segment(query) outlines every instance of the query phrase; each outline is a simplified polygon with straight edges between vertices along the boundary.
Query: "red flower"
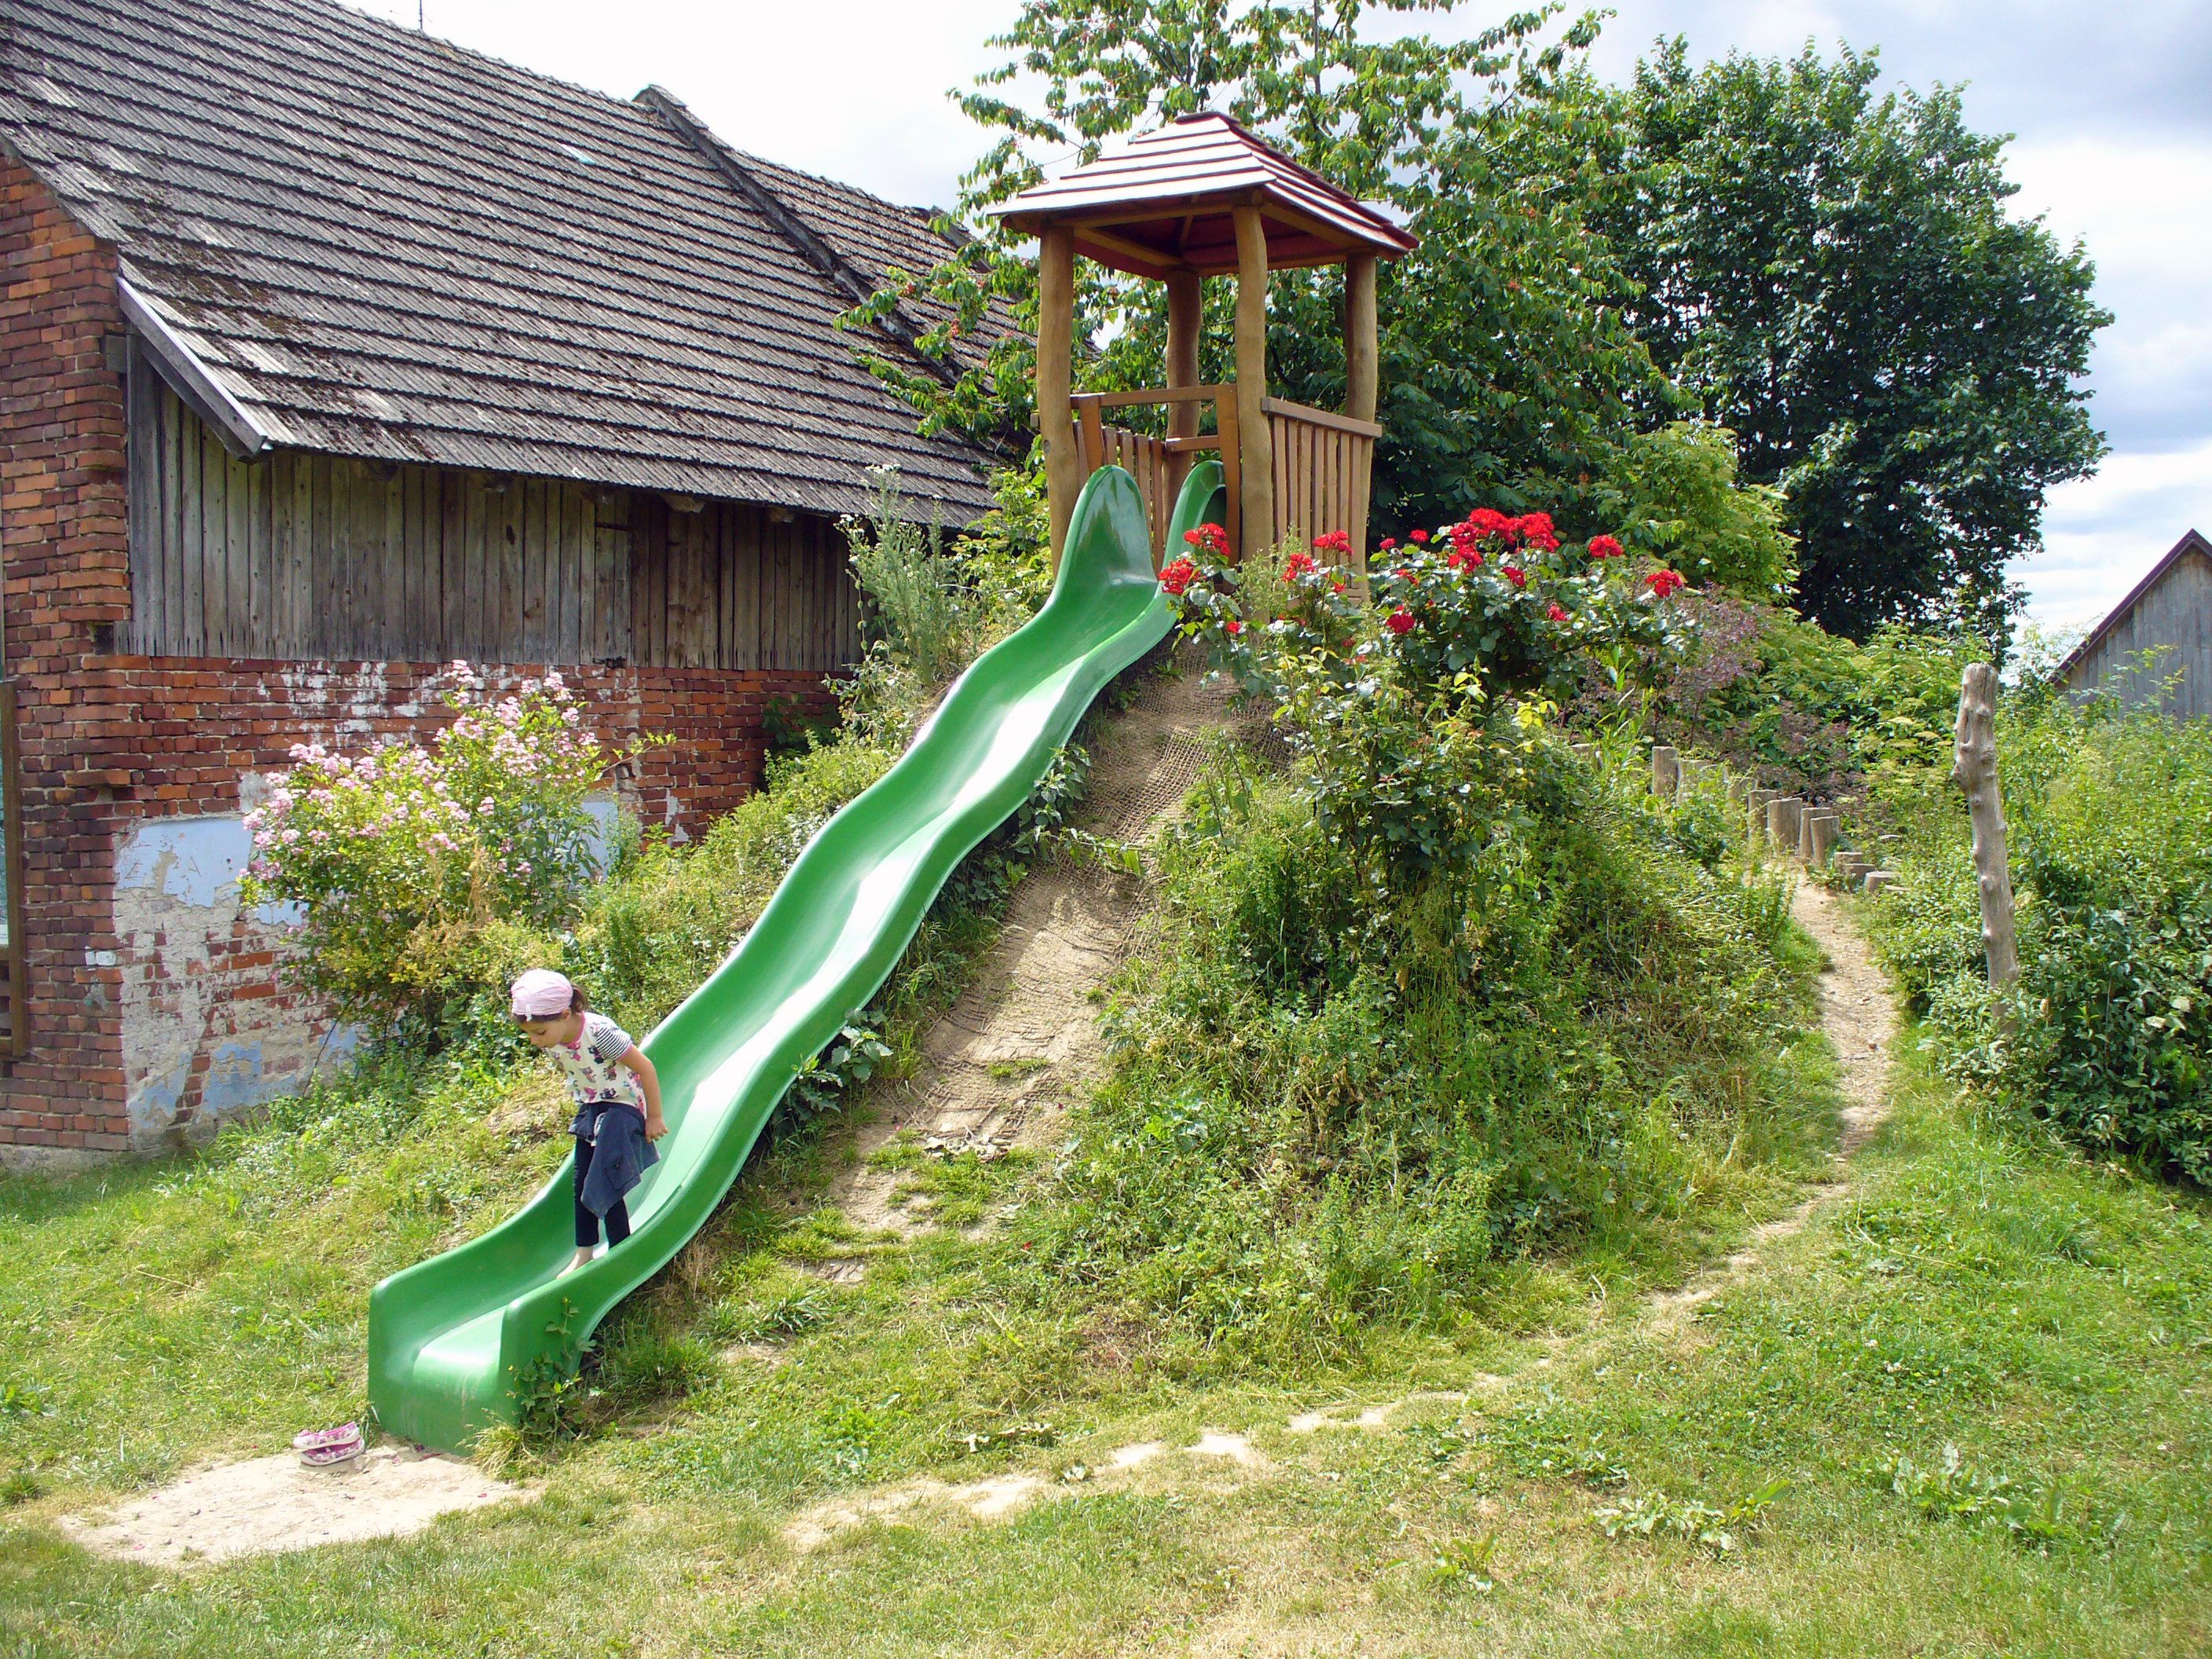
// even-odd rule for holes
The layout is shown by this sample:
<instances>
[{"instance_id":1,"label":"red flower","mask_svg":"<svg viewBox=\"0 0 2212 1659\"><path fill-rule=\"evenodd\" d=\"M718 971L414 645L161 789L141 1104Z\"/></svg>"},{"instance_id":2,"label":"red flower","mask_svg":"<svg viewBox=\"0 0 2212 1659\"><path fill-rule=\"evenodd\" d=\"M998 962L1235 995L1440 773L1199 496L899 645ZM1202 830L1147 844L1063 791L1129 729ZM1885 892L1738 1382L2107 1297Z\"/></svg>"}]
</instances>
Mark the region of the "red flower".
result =
<instances>
[{"instance_id":1,"label":"red flower","mask_svg":"<svg viewBox=\"0 0 2212 1659\"><path fill-rule=\"evenodd\" d=\"M1471 546L1464 549L1456 549L1445 558L1448 568L1469 572L1482 567L1486 562L1484 555L1477 549Z\"/></svg>"},{"instance_id":2,"label":"red flower","mask_svg":"<svg viewBox=\"0 0 2212 1659\"><path fill-rule=\"evenodd\" d=\"M1412 571L1407 568L1399 568L1393 572L1396 577L1401 580L1410 580L1413 579Z\"/></svg>"},{"instance_id":3,"label":"red flower","mask_svg":"<svg viewBox=\"0 0 2212 1659\"><path fill-rule=\"evenodd\" d=\"M1430 538L1430 532L1425 529L1414 529L1409 532L1408 540L1418 545L1428 544Z\"/></svg>"},{"instance_id":4,"label":"red flower","mask_svg":"<svg viewBox=\"0 0 2212 1659\"><path fill-rule=\"evenodd\" d=\"M1346 584L1341 580L1334 580L1330 583L1332 592L1339 594L1344 593L1346 590Z\"/></svg>"},{"instance_id":5,"label":"red flower","mask_svg":"<svg viewBox=\"0 0 2212 1659\"><path fill-rule=\"evenodd\" d=\"M1389 550L1395 549L1398 544L1396 538L1386 537L1380 541L1379 547L1380 550Z\"/></svg>"},{"instance_id":6,"label":"red flower","mask_svg":"<svg viewBox=\"0 0 2212 1659\"><path fill-rule=\"evenodd\" d=\"M1224 527L1218 523L1207 523L1185 532L1184 538L1188 545L1213 553L1221 557L1227 557L1230 552L1228 534Z\"/></svg>"},{"instance_id":7,"label":"red flower","mask_svg":"<svg viewBox=\"0 0 2212 1659\"><path fill-rule=\"evenodd\" d=\"M1518 568L1510 565L1501 567L1501 574L1517 588L1525 587L1527 580L1526 574Z\"/></svg>"},{"instance_id":8,"label":"red flower","mask_svg":"<svg viewBox=\"0 0 2212 1659\"><path fill-rule=\"evenodd\" d=\"M1656 597L1662 599L1686 586L1686 579L1679 573L1670 568L1662 568L1647 576L1646 582Z\"/></svg>"},{"instance_id":9,"label":"red flower","mask_svg":"<svg viewBox=\"0 0 2212 1659\"><path fill-rule=\"evenodd\" d=\"M1547 608L1547 619L1554 623L1569 622L1569 613L1555 602Z\"/></svg>"},{"instance_id":10,"label":"red flower","mask_svg":"<svg viewBox=\"0 0 2212 1659\"><path fill-rule=\"evenodd\" d=\"M1188 557L1180 557L1161 568L1159 574L1160 586L1171 596L1181 597L1199 573Z\"/></svg>"},{"instance_id":11,"label":"red flower","mask_svg":"<svg viewBox=\"0 0 2212 1659\"><path fill-rule=\"evenodd\" d=\"M1347 556L1352 552L1348 531L1336 530L1313 539L1312 546L1317 550Z\"/></svg>"},{"instance_id":12,"label":"red flower","mask_svg":"<svg viewBox=\"0 0 2212 1659\"><path fill-rule=\"evenodd\" d=\"M1385 620L1385 625L1394 634L1402 635L1411 631L1417 624L1417 620L1410 611L1402 605L1394 610Z\"/></svg>"},{"instance_id":13,"label":"red flower","mask_svg":"<svg viewBox=\"0 0 2212 1659\"><path fill-rule=\"evenodd\" d=\"M1589 556L1594 560L1620 556L1624 550L1621 544L1610 535L1601 534L1589 538L1587 550Z\"/></svg>"},{"instance_id":14,"label":"red flower","mask_svg":"<svg viewBox=\"0 0 2212 1659\"><path fill-rule=\"evenodd\" d=\"M1294 580L1300 576L1314 572L1318 567L1312 555L1303 550L1293 550L1286 558L1283 578L1286 581Z\"/></svg>"},{"instance_id":15,"label":"red flower","mask_svg":"<svg viewBox=\"0 0 2212 1659\"><path fill-rule=\"evenodd\" d=\"M1546 551L1553 550L1560 544L1550 515L1538 512L1523 514L1514 525L1519 534L1529 545Z\"/></svg>"},{"instance_id":16,"label":"red flower","mask_svg":"<svg viewBox=\"0 0 2212 1659\"><path fill-rule=\"evenodd\" d=\"M1225 623L1225 631L1232 636L1243 632L1245 625L1241 620L1232 619Z\"/></svg>"},{"instance_id":17,"label":"red flower","mask_svg":"<svg viewBox=\"0 0 2212 1659\"><path fill-rule=\"evenodd\" d=\"M1482 539L1502 539L1510 545L1514 541L1517 528L1516 520L1493 509L1485 507L1471 510L1465 523L1473 538Z\"/></svg>"}]
</instances>

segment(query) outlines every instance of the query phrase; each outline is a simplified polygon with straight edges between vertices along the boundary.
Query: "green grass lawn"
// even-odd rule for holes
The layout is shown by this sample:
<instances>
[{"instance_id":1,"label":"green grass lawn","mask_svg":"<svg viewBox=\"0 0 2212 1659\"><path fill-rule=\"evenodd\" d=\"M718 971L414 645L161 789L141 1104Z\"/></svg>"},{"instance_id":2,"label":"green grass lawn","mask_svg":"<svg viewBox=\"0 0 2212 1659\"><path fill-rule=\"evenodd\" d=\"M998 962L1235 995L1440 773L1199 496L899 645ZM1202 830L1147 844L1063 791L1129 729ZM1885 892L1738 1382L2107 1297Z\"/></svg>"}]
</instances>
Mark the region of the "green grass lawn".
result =
<instances>
[{"instance_id":1,"label":"green grass lawn","mask_svg":"<svg viewBox=\"0 0 2212 1659\"><path fill-rule=\"evenodd\" d=\"M1490 1294L1452 1328L1382 1339L1354 1370L1213 1372L1151 1332L1042 1294L1012 1235L871 1241L808 1204L836 1146L769 1159L675 1269L611 1328L603 1360L552 1422L500 1451L543 1489L538 1501L450 1518L414 1538L173 1572L98 1561L64 1539L57 1519L208 1456L259 1454L359 1407L363 1291L377 1275L486 1223L557 1161L559 1144L447 1105L394 1142L350 1119L306 1137L259 1136L230 1158L0 1184L0 1219L12 1255L0 1294L0 1654L939 1654L2176 1655L2211 1650L2212 1234L2201 1199L1980 1127L1915 1063L1908 1032L1895 1117L1838 1196L1680 1319L1655 1321L1636 1270L1573 1261L1501 1268ZM921 1508L795 1549L784 1527L821 1500L928 1474L953 1484L1021 1470L1048 1482L1045 1499L992 1523ZM1188 1445L1203 1427L1244 1431L1261 1460L1249 1466L1170 1455L1123 1477L1063 1478L1139 1439ZM1383 1403L1417 1389L1472 1393L1407 1407L1381 1429L1287 1432L1290 1414L1322 1403ZM1030 1173L1017 1161L943 1175L963 1202L999 1206ZM805 1264L860 1255L872 1266L859 1285L826 1285ZM1709 1225L1718 1250L1777 1205ZM1761 1512L1720 1518L1786 1480Z\"/></svg>"}]
</instances>

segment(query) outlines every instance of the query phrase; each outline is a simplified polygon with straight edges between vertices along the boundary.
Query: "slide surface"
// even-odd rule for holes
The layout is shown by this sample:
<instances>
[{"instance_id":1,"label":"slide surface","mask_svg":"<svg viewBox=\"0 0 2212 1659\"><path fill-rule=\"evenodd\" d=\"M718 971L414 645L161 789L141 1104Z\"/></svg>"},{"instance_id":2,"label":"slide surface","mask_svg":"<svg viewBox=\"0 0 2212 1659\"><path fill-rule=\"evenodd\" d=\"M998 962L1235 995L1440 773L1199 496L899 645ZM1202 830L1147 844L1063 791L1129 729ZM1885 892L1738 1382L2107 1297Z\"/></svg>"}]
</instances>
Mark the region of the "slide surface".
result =
<instances>
[{"instance_id":1,"label":"slide surface","mask_svg":"<svg viewBox=\"0 0 2212 1659\"><path fill-rule=\"evenodd\" d=\"M800 1065L828 1043L884 982L945 880L961 860L1028 798L1100 689L1170 631L1142 502L1131 476L1112 466L1093 475L1079 496L1054 589L1035 619L976 659L892 770L829 821L805 848L744 939L703 984L641 1042L659 1071L670 1131L641 1186L629 1195L633 1236L582 1269L559 1276L573 1253L571 1176L568 1162L524 1209L481 1237L386 1279L370 1297L368 1396L384 1431L444 1450L463 1450L487 1425L514 1422L532 1393L574 1370L582 1347L607 1313L678 1252L726 1194ZM1214 513L1221 468L1209 461L1194 467L1176 505L1170 544Z\"/></svg>"}]
</instances>

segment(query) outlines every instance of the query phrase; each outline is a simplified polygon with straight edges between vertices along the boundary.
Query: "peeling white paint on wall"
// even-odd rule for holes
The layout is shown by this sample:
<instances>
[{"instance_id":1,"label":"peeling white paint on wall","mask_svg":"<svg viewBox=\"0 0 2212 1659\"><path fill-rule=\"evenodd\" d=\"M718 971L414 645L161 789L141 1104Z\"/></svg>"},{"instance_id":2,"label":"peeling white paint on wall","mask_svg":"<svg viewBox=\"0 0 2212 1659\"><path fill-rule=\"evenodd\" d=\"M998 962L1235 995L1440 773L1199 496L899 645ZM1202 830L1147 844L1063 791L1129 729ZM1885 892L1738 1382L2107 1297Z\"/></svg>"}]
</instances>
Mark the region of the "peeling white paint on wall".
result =
<instances>
[{"instance_id":1,"label":"peeling white paint on wall","mask_svg":"<svg viewBox=\"0 0 2212 1659\"><path fill-rule=\"evenodd\" d=\"M118 850L113 915L121 972L120 1006L127 1115L133 1145L155 1151L178 1133L210 1132L219 1118L302 1086L319 1061L349 1051L356 1034L341 1030L325 1042L324 1024L296 999L235 994L266 986L272 975L267 965L238 968L232 958L277 947L293 906L244 912L238 881L252 850L240 814L141 820ZM210 1056L198 1100L186 1107L196 1058L205 1049Z\"/></svg>"},{"instance_id":2,"label":"peeling white paint on wall","mask_svg":"<svg viewBox=\"0 0 2212 1659\"><path fill-rule=\"evenodd\" d=\"M276 974L265 962L241 967L239 960L283 948L285 933L305 918L295 903L245 908L238 883L254 851L243 813L263 805L287 774L247 772L240 779L240 812L137 821L117 848L112 915L118 950L88 954L94 965L118 968L126 1112L132 1144L140 1151L161 1151L180 1135L210 1134L222 1118L305 1085L316 1069L349 1055L360 1038L356 1027L331 1030L308 998L266 994ZM336 732L370 730L371 718L409 718L422 711L413 701L390 705L381 665L343 675L308 667L280 675L290 695L312 688L337 715ZM601 872L613 866L623 842L622 802L617 793L599 792L585 799L591 855Z\"/></svg>"}]
</instances>

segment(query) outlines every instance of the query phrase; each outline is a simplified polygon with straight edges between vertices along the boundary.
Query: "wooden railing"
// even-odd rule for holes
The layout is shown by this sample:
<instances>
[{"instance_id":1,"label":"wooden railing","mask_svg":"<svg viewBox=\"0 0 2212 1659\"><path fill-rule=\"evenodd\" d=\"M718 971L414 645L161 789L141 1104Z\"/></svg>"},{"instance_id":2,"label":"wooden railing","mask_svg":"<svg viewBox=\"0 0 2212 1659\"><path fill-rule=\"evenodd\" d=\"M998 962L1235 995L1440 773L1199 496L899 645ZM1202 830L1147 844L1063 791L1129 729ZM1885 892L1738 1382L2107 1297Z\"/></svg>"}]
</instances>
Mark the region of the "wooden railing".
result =
<instances>
[{"instance_id":1,"label":"wooden railing","mask_svg":"<svg viewBox=\"0 0 2212 1659\"><path fill-rule=\"evenodd\" d=\"M1338 530L1349 532L1354 567L1364 574L1374 445L1382 430L1380 425L1281 399L1266 398L1261 405L1268 413L1273 465L1274 536L1277 542L1295 538L1304 542Z\"/></svg>"},{"instance_id":2,"label":"wooden railing","mask_svg":"<svg viewBox=\"0 0 2212 1659\"><path fill-rule=\"evenodd\" d=\"M1224 467L1231 545L1244 549L1239 506L1239 450L1234 385L1224 383L1179 388L1152 388L1109 393L1077 393L1069 398L1082 479L1107 465L1121 465L1133 475L1143 495L1156 551L1163 545L1176 496L1195 453L1218 453ZM1273 479L1273 523L1262 528L1274 543L1294 538L1304 541L1339 530L1350 534L1352 568L1364 574L1374 444L1383 430L1380 425L1281 399L1266 398L1261 405L1267 413ZM1209 404L1214 407L1217 430L1210 434L1164 438L1107 424L1106 410L1142 405Z\"/></svg>"},{"instance_id":3,"label":"wooden railing","mask_svg":"<svg viewBox=\"0 0 2212 1659\"><path fill-rule=\"evenodd\" d=\"M1237 429L1232 385L1206 385L1176 388L1151 388L1113 393L1078 393L1070 398L1082 479L1107 465L1122 465L1135 477L1145 501L1156 558L1164 546L1176 499L1195 454L1218 453L1224 467L1231 545L1239 546L1239 472ZM1216 432L1165 438L1105 424L1104 410L1152 404L1179 405L1210 403L1215 406Z\"/></svg>"},{"instance_id":4,"label":"wooden railing","mask_svg":"<svg viewBox=\"0 0 2212 1659\"><path fill-rule=\"evenodd\" d=\"M5 930L0 942L0 1055L21 1056L28 1048L27 992L25 967L27 941L24 923L24 859L16 686L11 680L0 680L0 927Z\"/></svg>"}]
</instances>

